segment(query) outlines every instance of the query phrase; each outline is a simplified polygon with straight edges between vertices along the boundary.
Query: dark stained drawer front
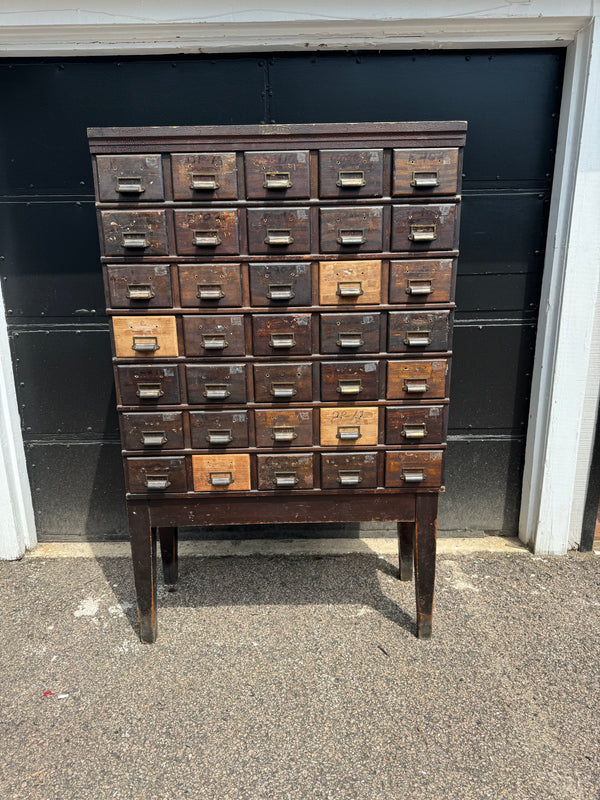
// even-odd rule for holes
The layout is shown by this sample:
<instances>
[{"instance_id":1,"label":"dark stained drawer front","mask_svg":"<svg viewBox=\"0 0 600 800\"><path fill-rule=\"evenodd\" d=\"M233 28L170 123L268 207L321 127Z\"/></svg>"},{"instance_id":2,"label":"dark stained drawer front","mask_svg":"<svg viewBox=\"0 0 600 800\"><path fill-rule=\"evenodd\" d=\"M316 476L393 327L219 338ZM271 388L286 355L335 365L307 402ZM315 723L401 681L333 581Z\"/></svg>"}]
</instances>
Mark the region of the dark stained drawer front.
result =
<instances>
[{"instance_id":1,"label":"dark stained drawer front","mask_svg":"<svg viewBox=\"0 0 600 800\"><path fill-rule=\"evenodd\" d=\"M267 364L254 364L254 392L256 402L304 402L312 400L312 365L308 363L267 363Z\"/></svg>"},{"instance_id":2,"label":"dark stained drawer front","mask_svg":"<svg viewBox=\"0 0 600 800\"><path fill-rule=\"evenodd\" d=\"M424 406L405 406L387 407L386 412L386 426L385 440L386 444L412 446L422 444L440 444L444 441L446 428L446 418L447 406Z\"/></svg>"},{"instance_id":3,"label":"dark stained drawer front","mask_svg":"<svg viewBox=\"0 0 600 800\"><path fill-rule=\"evenodd\" d=\"M187 255L195 255L202 257L213 255L227 255L239 253L238 211L234 209L211 209L210 210L176 211L174 215L175 225L176 249L178 254Z\"/></svg>"},{"instance_id":4,"label":"dark stained drawer front","mask_svg":"<svg viewBox=\"0 0 600 800\"><path fill-rule=\"evenodd\" d=\"M448 349L450 342L450 311L399 311L389 313L388 326L388 348L390 352L410 352L443 351Z\"/></svg>"},{"instance_id":5,"label":"dark stained drawer front","mask_svg":"<svg viewBox=\"0 0 600 800\"><path fill-rule=\"evenodd\" d=\"M184 457L164 457L150 458L132 457L126 459L128 489L132 493L174 493L187 491L187 483Z\"/></svg>"},{"instance_id":6,"label":"dark stained drawer front","mask_svg":"<svg viewBox=\"0 0 600 800\"><path fill-rule=\"evenodd\" d=\"M194 492L218 492L245 491L251 489L250 474L250 456L246 454L212 454L208 455L192 455L193 486Z\"/></svg>"},{"instance_id":7,"label":"dark stained drawer front","mask_svg":"<svg viewBox=\"0 0 600 800\"><path fill-rule=\"evenodd\" d=\"M379 337L380 313L361 314L357 313L322 313L320 319L320 352L327 353L351 354L356 353L378 353L380 342Z\"/></svg>"},{"instance_id":8,"label":"dark stained drawer front","mask_svg":"<svg viewBox=\"0 0 600 800\"><path fill-rule=\"evenodd\" d=\"M356 305L379 304L381 300L381 260L362 260L360 261L321 261L319 265L319 286L320 304L325 305L338 305L351 306Z\"/></svg>"},{"instance_id":9,"label":"dark stained drawer front","mask_svg":"<svg viewBox=\"0 0 600 800\"><path fill-rule=\"evenodd\" d=\"M134 257L167 255L168 251L166 221L166 214L164 210L154 210L150 211L102 211L101 216L105 255L110 256L130 256Z\"/></svg>"},{"instance_id":10,"label":"dark stained drawer front","mask_svg":"<svg viewBox=\"0 0 600 800\"><path fill-rule=\"evenodd\" d=\"M154 412L146 413L137 412L133 413L123 413L119 417L123 447L127 450L148 450L153 451L182 449L184 444L181 412Z\"/></svg>"},{"instance_id":11,"label":"dark stained drawer front","mask_svg":"<svg viewBox=\"0 0 600 800\"><path fill-rule=\"evenodd\" d=\"M212 308L219 307L239 307L242 303L240 266L236 264L191 264L179 266L179 279L181 299L181 306L186 307Z\"/></svg>"},{"instance_id":12,"label":"dark stained drawer front","mask_svg":"<svg viewBox=\"0 0 600 800\"><path fill-rule=\"evenodd\" d=\"M179 353L175 316L150 315L132 315L128 316L111 316L111 322L115 347L115 353L118 358L161 358L177 357Z\"/></svg>"},{"instance_id":13,"label":"dark stained drawer front","mask_svg":"<svg viewBox=\"0 0 600 800\"><path fill-rule=\"evenodd\" d=\"M319 153L319 186L320 196L324 198L341 198L370 197L381 196L383 192L383 151L379 149L352 149L348 150L324 150Z\"/></svg>"},{"instance_id":14,"label":"dark stained drawer front","mask_svg":"<svg viewBox=\"0 0 600 800\"><path fill-rule=\"evenodd\" d=\"M278 315L262 314L252 316L253 342L253 351L255 355L281 356L311 353L312 339L311 314L282 314Z\"/></svg>"},{"instance_id":15,"label":"dark stained drawer front","mask_svg":"<svg viewBox=\"0 0 600 800\"><path fill-rule=\"evenodd\" d=\"M107 272L110 300L110 306L114 308L128 308L132 310L161 307L168 308L172 306L172 296L170 268L166 263L159 265L127 265L123 266L107 265Z\"/></svg>"},{"instance_id":16,"label":"dark stained drawer front","mask_svg":"<svg viewBox=\"0 0 600 800\"><path fill-rule=\"evenodd\" d=\"M256 435L256 446L270 449L290 447L310 447L313 443L313 415L311 409L270 409L268 410L255 410L254 414Z\"/></svg>"},{"instance_id":17,"label":"dark stained drawer front","mask_svg":"<svg viewBox=\"0 0 600 800\"><path fill-rule=\"evenodd\" d=\"M389 299L390 303L446 303L452 299L453 263L450 259L440 259L394 261L390 262L390 274Z\"/></svg>"},{"instance_id":18,"label":"dark stained drawer front","mask_svg":"<svg viewBox=\"0 0 600 800\"><path fill-rule=\"evenodd\" d=\"M321 400L327 402L339 402L377 400L379 395L379 361L360 361L347 361L323 362L321 366Z\"/></svg>"},{"instance_id":19,"label":"dark stained drawer front","mask_svg":"<svg viewBox=\"0 0 600 800\"><path fill-rule=\"evenodd\" d=\"M189 364L185 366L188 396L189 404L200 404L245 403L247 399L246 382L246 364L223 365L219 364L209 364L195 365Z\"/></svg>"},{"instance_id":20,"label":"dark stained drawer front","mask_svg":"<svg viewBox=\"0 0 600 800\"><path fill-rule=\"evenodd\" d=\"M313 458L312 454L269 455L257 454L258 490L277 490L309 489L313 487Z\"/></svg>"},{"instance_id":21,"label":"dark stained drawer front","mask_svg":"<svg viewBox=\"0 0 600 800\"><path fill-rule=\"evenodd\" d=\"M437 487L441 486L443 451L433 451L421 450L419 451L399 451L386 453L385 473L385 486L393 488L404 488L413 489L421 487Z\"/></svg>"},{"instance_id":22,"label":"dark stained drawer front","mask_svg":"<svg viewBox=\"0 0 600 800\"><path fill-rule=\"evenodd\" d=\"M117 376L122 405L130 406L135 405L150 406L159 404L166 405L175 405L181 402L178 373L176 365L156 365L117 365Z\"/></svg>"},{"instance_id":23,"label":"dark stained drawer front","mask_svg":"<svg viewBox=\"0 0 600 800\"><path fill-rule=\"evenodd\" d=\"M183 326L185 345L185 354L192 357L199 356L229 358L233 356L245 355L245 343L243 315L196 315L183 317Z\"/></svg>"},{"instance_id":24,"label":"dark stained drawer front","mask_svg":"<svg viewBox=\"0 0 600 800\"><path fill-rule=\"evenodd\" d=\"M415 205L393 206L392 215L392 250L400 251L451 250L457 247L457 206L452 203L442 205Z\"/></svg>"},{"instance_id":25,"label":"dark stained drawer front","mask_svg":"<svg viewBox=\"0 0 600 800\"><path fill-rule=\"evenodd\" d=\"M333 408L320 408L320 446L339 447L361 447L374 445L378 444L378 430L379 410L378 406L340 406Z\"/></svg>"},{"instance_id":26,"label":"dark stained drawer front","mask_svg":"<svg viewBox=\"0 0 600 800\"><path fill-rule=\"evenodd\" d=\"M382 206L371 207L363 206L361 207L346 207L324 208L320 209L320 232L321 252L326 253L336 253L349 254L357 252L376 252L385 249L383 241Z\"/></svg>"},{"instance_id":27,"label":"dark stained drawer front","mask_svg":"<svg viewBox=\"0 0 600 800\"><path fill-rule=\"evenodd\" d=\"M223 153L175 153L171 155L173 186L173 195L175 200L195 201L228 200L237 198L237 178L235 153L231 152Z\"/></svg>"},{"instance_id":28,"label":"dark stained drawer front","mask_svg":"<svg viewBox=\"0 0 600 800\"><path fill-rule=\"evenodd\" d=\"M306 263L270 263L264 264L254 263L249 265L250 279L250 294L252 306L271 306L276 307L310 305L311 301L311 265Z\"/></svg>"},{"instance_id":29,"label":"dark stained drawer front","mask_svg":"<svg viewBox=\"0 0 600 800\"><path fill-rule=\"evenodd\" d=\"M433 195L451 195L456 194L458 181L458 148L418 148L414 149L394 149L393 184L393 194L399 196L413 196L417 197Z\"/></svg>"},{"instance_id":30,"label":"dark stained drawer front","mask_svg":"<svg viewBox=\"0 0 600 800\"><path fill-rule=\"evenodd\" d=\"M291 253L310 253L310 234L309 209L300 207L274 208L249 208L247 213L248 227L248 247L251 254L281 255Z\"/></svg>"},{"instance_id":31,"label":"dark stained drawer front","mask_svg":"<svg viewBox=\"0 0 600 800\"><path fill-rule=\"evenodd\" d=\"M443 398L447 395L448 361L443 359L430 360L422 359L416 360L392 361L388 362L387 387L387 399L407 400Z\"/></svg>"},{"instance_id":32,"label":"dark stained drawer front","mask_svg":"<svg viewBox=\"0 0 600 800\"><path fill-rule=\"evenodd\" d=\"M291 198L309 198L309 152L305 150L291 151L255 151L245 153L246 189L246 196L250 199L266 199L273 200Z\"/></svg>"},{"instance_id":33,"label":"dark stained drawer front","mask_svg":"<svg viewBox=\"0 0 600 800\"><path fill-rule=\"evenodd\" d=\"M321 453L321 488L326 489L354 489L377 488L377 453Z\"/></svg>"},{"instance_id":34,"label":"dark stained drawer front","mask_svg":"<svg viewBox=\"0 0 600 800\"><path fill-rule=\"evenodd\" d=\"M98 199L102 202L155 202L164 200L164 192L161 156L156 154L137 154L135 155L101 155L97 156L98 178Z\"/></svg>"},{"instance_id":35,"label":"dark stained drawer front","mask_svg":"<svg viewBox=\"0 0 600 800\"><path fill-rule=\"evenodd\" d=\"M189 416L192 447L196 449L217 448L236 448L247 447L249 443L248 434L248 411L190 411Z\"/></svg>"}]
</instances>

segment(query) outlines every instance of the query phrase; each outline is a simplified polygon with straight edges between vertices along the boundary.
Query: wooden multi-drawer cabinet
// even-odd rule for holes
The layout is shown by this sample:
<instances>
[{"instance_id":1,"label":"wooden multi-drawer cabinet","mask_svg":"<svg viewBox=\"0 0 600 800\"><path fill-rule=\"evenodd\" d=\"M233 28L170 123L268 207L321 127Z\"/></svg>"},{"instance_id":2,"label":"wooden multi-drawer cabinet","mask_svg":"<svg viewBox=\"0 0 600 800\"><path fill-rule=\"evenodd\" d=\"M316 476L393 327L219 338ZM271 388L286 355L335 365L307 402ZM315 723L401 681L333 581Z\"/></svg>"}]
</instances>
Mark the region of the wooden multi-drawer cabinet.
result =
<instances>
[{"instance_id":1,"label":"wooden multi-drawer cabinet","mask_svg":"<svg viewBox=\"0 0 600 800\"><path fill-rule=\"evenodd\" d=\"M107 308L110 317L135 578L142 640L156 640L156 536L160 538L165 579L177 579L177 526L270 522L341 522L375 520L398 521L401 579L411 579L414 557L418 636L431 636L438 492L442 490L456 269L464 122L297 125L90 129Z\"/></svg>"}]
</instances>

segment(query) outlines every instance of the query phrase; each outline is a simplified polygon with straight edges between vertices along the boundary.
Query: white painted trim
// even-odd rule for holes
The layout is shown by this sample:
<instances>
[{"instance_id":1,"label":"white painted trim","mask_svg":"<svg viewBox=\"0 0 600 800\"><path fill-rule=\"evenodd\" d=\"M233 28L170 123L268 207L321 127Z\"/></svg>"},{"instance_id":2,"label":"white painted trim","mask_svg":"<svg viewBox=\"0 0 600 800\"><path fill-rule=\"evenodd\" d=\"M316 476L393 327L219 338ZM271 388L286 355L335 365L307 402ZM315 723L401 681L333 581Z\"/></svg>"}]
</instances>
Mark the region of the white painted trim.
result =
<instances>
[{"instance_id":1,"label":"white painted trim","mask_svg":"<svg viewBox=\"0 0 600 800\"><path fill-rule=\"evenodd\" d=\"M7 560L20 558L27 549L34 547L37 543L34 518L22 436L8 339L4 306L0 288L0 559Z\"/></svg>"}]
</instances>

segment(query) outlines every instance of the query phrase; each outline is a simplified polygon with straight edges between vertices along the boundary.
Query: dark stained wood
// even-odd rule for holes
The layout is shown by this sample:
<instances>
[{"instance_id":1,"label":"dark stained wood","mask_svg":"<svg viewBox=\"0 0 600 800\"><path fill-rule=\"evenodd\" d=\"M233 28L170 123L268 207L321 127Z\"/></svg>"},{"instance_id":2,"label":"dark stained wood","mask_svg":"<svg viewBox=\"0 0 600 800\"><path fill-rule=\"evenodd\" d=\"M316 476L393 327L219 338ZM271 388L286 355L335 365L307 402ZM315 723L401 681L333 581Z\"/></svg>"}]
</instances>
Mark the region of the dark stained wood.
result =
<instances>
[{"instance_id":1,"label":"dark stained wood","mask_svg":"<svg viewBox=\"0 0 600 800\"><path fill-rule=\"evenodd\" d=\"M175 153L171 155L173 190L174 200L193 201L207 201L237 199L237 184L236 161L235 153L203 153Z\"/></svg>"},{"instance_id":2,"label":"dark stained wood","mask_svg":"<svg viewBox=\"0 0 600 800\"><path fill-rule=\"evenodd\" d=\"M360 353L375 353L379 352L380 336L380 325L381 317L379 313L369 312L365 313L322 313L320 319L320 352L328 354L336 353L342 356Z\"/></svg>"},{"instance_id":3,"label":"dark stained wood","mask_svg":"<svg viewBox=\"0 0 600 800\"><path fill-rule=\"evenodd\" d=\"M182 412L170 411L168 412L136 412L124 413L119 416L121 431L121 438L124 449L129 450L142 450L154 453L163 450L170 450L183 449L184 445Z\"/></svg>"},{"instance_id":4,"label":"dark stained wood","mask_svg":"<svg viewBox=\"0 0 600 800\"><path fill-rule=\"evenodd\" d=\"M271 449L283 449L293 447L310 447L313 443L313 409L256 409L254 413L256 436L256 446Z\"/></svg>"},{"instance_id":5,"label":"dark stained wood","mask_svg":"<svg viewBox=\"0 0 600 800\"><path fill-rule=\"evenodd\" d=\"M383 195L383 149L341 149L339 150L322 150L319 154L319 193L322 198L335 198L351 200L358 197L375 197Z\"/></svg>"},{"instance_id":6,"label":"dark stained wood","mask_svg":"<svg viewBox=\"0 0 600 800\"><path fill-rule=\"evenodd\" d=\"M395 406L386 408L385 439L386 444L410 446L420 445L441 444L445 435L447 406L437 405L422 405L420 406Z\"/></svg>"},{"instance_id":7,"label":"dark stained wood","mask_svg":"<svg viewBox=\"0 0 600 800\"><path fill-rule=\"evenodd\" d=\"M399 579L402 581L408 581L412 580L413 574L413 560L414 546L415 526L414 522L398 522L397 525L399 556Z\"/></svg>"},{"instance_id":8,"label":"dark stained wood","mask_svg":"<svg viewBox=\"0 0 600 800\"><path fill-rule=\"evenodd\" d=\"M274 200L304 198L309 198L309 155L308 150L284 150L282 151L256 151L245 154L246 196L250 199L263 199Z\"/></svg>"},{"instance_id":9,"label":"dark stained wood","mask_svg":"<svg viewBox=\"0 0 600 800\"><path fill-rule=\"evenodd\" d=\"M279 255L305 253L310 252L309 213L306 207L290 207L280 208L266 207L264 208L249 208L247 212L248 230L248 249L251 254Z\"/></svg>"},{"instance_id":10,"label":"dark stained wood","mask_svg":"<svg viewBox=\"0 0 600 800\"><path fill-rule=\"evenodd\" d=\"M326 253L352 254L359 252L376 252L387 249L387 242L383 242L383 210L381 206L339 207L331 208L320 208L320 234L321 252Z\"/></svg>"},{"instance_id":11,"label":"dark stained wood","mask_svg":"<svg viewBox=\"0 0 600 800\"><path fill-rule=\"evenodd\" d=\"M354 488L375 488L377 484L377 453L321 453L321 488L347 490Z\"/></svg>"},{"instance_id":12,"label":"dark stained wood","mask_svg":"<svg viewBox=\"0 0 600 800\"><path fill-rule=\"evenodd\" d=\"M262 355L274 357L290 355L292 358L299 354L306 355L311 353L312 343L312 337L311 318L310 314L261 314L252 316L253 351L255 355Z\"/></svg>"},{"instance_id":13,"label":"dark stained wood","mask_svg":"<svg viewBox=\"0 0 600 800\"><path fill-rule=\"evenodd\" d=\"M457 207L454 203L434 205L394 205L392 211L392 229L391 248L396 251L428 251L451 250L455 248Z\"/></svg>"},{"instance_id":14,"label":"dark stained wood","mask_svg":"<svg viewBox=\"0 0 600 800\"><path fill-rule=\"evenodd\" d=\"M144 256L162 256L168 253L166 214L165 210L146 210L110 211L101 211L101 222L103 234L104 251L107 256L129 256L137 258Z\"/></svg>"},{"instance_id":15,"label":"dark stained wood","mask_svg":"<svg viewBox=\"0 0 600 800\"><path fill-rule=\"evenodd\" d=\"M181 397L177 367L173 365L139 365L117 365L117 371L118 381L122 404L130 406L137 405L143 406L166 405L174 405L181 402Z\"/></svg>"},{"instance_id":16,"label":"dark stained wood","mask_svg":"<svg viewBox=\"0 0 600 800\"><path fill-rule=\"evenodd\" d=\"M138 155L112 155L98 156L97 162L98 174L98 190L99 200L103 202L122 202L126 203L147 202L155 202L164 200L164 189L162 169L162 157L158 154L140 154Z\"/></svg>"},{"instance_id":17,"label":"dark stained wood","mask_svg":"<svg viewBox=\"0 0 600 800\"><path fill-rule=\"evenodd\" d=\"M239 253L238 209L211 209L209 210L178 210L174 212L176 247L177 253L181 255L192 255L205 258L215 255L229 255Z\"/></svg>"},{"instance_id":18,"label":"dark stained wood","mask_svg":"<svg viewBox=\"0 0 600 800\"><path fill-rule=\"evenodd\" d=\"M400 352L415 353L433 351L443 351L449 348L450 324L450 311L400 311L388 313L388 351L393 352Z\"/></svg>"},{"instance_id":19,"label":"dark stained wood","mask_svg":"<svg viewBox=\"0 0 600 800\"><path fill-rule=\"evenodd\" d=\"M246 364L187 364L185 368L188 397L189 404L237 404L246 402Z\"/></svg>"},{"instance_id":20,"label":"dark stained wood","mask_svg":"<svg viewBox=\"0 0 600 800\"><path fill-rule=\"evenodd\" d=\"M183 316L183 328L185 344L185 355L190 356L220 357L227 358L245 355L244 319L242 315L233 315L205 315Z\"/></svg>"},{"instance_id":21,"label":"dark stained wood","mask_svg":"<svg viewBox=\"0 0 600 800\"><path fill-rule=\"evenodd\" d=\"M435 573L438 494L433 494L416 495L415 522L415 547L414 551L415 583L417 618L417 636L421 639L431 639Z\"/></svg>"},{"instance_id":22,"label":"dark stained wood","mask_svg":"<svg viewBox=\"0 0 600 800\"><path fill-rule=\"evenodd\" d=\"M170 308L173 302L172 297L170 266L166 264L140 264L136 265L108 265L106 269L109 287L109 304L114 308L127 308L134 312L148 308Z\"/></svg>"},{"instance_id":23,"label":"dark stained wood","mask_svg":"<svg viewBox=\"0 0 600 800\"><path fill-rule=\"evenodd\" d=\"M423 399L437 399L444 398L447 394L448 364L447 360L441 359L430 360L426 359L389 361L387 376L387 399L393 399L411 401Z\"/></svg>"},{"instance_id":24,"label":"dark stained wood","mask_svg":"<svg viewBox=\"0 0 600 800\"><path fill-rule=\"evenodd\" d=\"M442 464L443 451L427 450L417 451L391 451L386 452L385 481L386 487L403 488L439 487L441 484Z\"/></svg>"},{"instance_id":25,"label":"dark stained wood","mask_svg":"<svg viewBox=\"0 0 600 800\"><path fill-rule=\"evenodd\" d=\"M269 306L277 308L283 308L287 305L299 306L311 304L311 265L304 263L287 263L253 263L249 264L250 284L250 299L253 306Z\"/></svg>"},{"instance_id":26,"label":"dark stained wood","mask_svg":"<svg viewBox=\"0 0 600 800\"><path fill-rule=\"evenodd\" d=\"M143 643L152 643L156 641L157 631L157 562L156 527L151 527L149 503L133 503L129 502L127 506L134 577L140 633L140 638Z\"/></svg>"},{"instance_id":27,"label":"dark stained wood","mask_svg":"<svg viewBox=\"0 0 600 800\"><path fill-rule=\"evenodd\" d=\"M127 485L131 493L145 493L149 492L166 493L187 492L187 484L184 458L179 456L175 457L167 457L161 456L156 458L144 457L130 457L126 459Z\"/></svg>"},{"instance_id":28,"label":"dark stained wood","mask_svg":"<svg viewBox=\"0 0 600 800\"><path fill-rule=\"evenodd\" d=\"M182 306L208 309L219 307L237 307L242 305L240 265L236 264L201 263L180 265L178 271Z\"/></svg>"},{"instance_id":29,"label":"dark stained wood","mask_svg":"<svg viewBox=\"0 0 600 800\"><path fill-rule=\"evenodd\" d=\"M459 148L421 148L417 149L395 149L393 155L393 194L399 196L409 196L417 198L433 195L453 195L457 193L458 180Z\"/></svg>"},{"instance_id":30,"label":"dark stained wood","mask_svg":"<svg viewBox=\"0 0 600 800\"><path fill-rule=\"evenodd\" d=\"M164 583L174 585L178 579L178 528L171 526L167 527L163 526L157 529L159 534Z\"/></svg>"},{"instance_id":31,"label":"dark stained wood","mask_svg":"<svg viewBox=\"0 0 600 800\"><path fill-rule=\"evenodd\" d=\"M447 303L452 300L453 261L449 259L430 259L424 260L409 259L402 261L390 261L389 302L402 304Z\"/></svg>"},{"instance_id":32,"label":"dark stained wood","mask_svg":"<svg viewBox=\"0 0 600 800\"><path fill-rule=\"evenodd\" d=\"M258 477L258 488L264 490L290 491L296 489L308 489L313 487L313 454L264 455L260 453L257 457Z\"/></svg>"},{"instance_id":33,"label":"dark stained wood","mask_svg":"<svg viewBox=\"0 0 600 800\"><path fill-rule=\"evenodd\" d=\"M248 430L248 412L244 410L232 411L189 411L191 440L192 447L196 449L204 449L211 448L215 449L248 447L249 443Z\"/></svg>"},{"instance_id":34,"label":"dark stained wood","mask_svg":"<svg viewBox=\"0 0 600 800\"><path fill-rule=\"evenodd\" d=\"M255 400L262 403L283 402L306 402L312 400L312 369L309 363L263 363L254 365L254 386Z\"/></svg>"},{"instance_id":35,"label":"dark stained wood","mask_svg":"<svg viewBox=\"0 0 600 800\"><path fill-rule=\"evenodd\" d=\"M360 361L326 361L321 363L321 400L328 402L361 402L378 399L379 395L379 378L378 361Z\"/></svg>"}]
</instances>

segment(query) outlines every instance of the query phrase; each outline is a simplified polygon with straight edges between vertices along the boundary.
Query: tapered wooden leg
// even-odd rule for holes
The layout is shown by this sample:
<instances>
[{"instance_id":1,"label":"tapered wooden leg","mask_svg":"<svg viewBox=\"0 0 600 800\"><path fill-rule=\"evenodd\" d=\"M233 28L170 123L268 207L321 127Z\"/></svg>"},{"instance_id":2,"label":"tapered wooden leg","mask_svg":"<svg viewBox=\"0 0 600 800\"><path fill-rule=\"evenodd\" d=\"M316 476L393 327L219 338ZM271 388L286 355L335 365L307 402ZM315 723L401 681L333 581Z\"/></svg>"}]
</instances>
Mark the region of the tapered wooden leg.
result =
<instances>
[{"instance_id":1,"label":"tapered wooden leg","mask_svg":"<svg viewBox=\"0 0 600 800\"><path fill-rule=\"evenodd\" d=\"M163 571L164 582L168 584L175 584L178 579L178 527L160 527L158 530L159 534Z\"/></svg>"},{"instance_id":2,"label":"tapered wooden leg","mask_svg":"<svg viewBox=\"0 0 600 800\"><path fill-rule=\"evenodd\" d=\"M147 643L155 642L157 634L156 606L157 600L157 562L156 529L151 527L148 504L142 503L128 503L128 514L131 544L134 579L136 592L141 641Z\"/></svg>"},{"instance_id":3,"label":"tapered wooden leg","mask_svg":"<svg viewBox=\"0 0 600 800\"><path fill-rule=\"evenodd\" d=\"M432 616L434 592L436 548L436 540L438 497L437 493L416 495L416 523L414 556L415 576L415 584L417 619L417 638L426 639L431 638L432 630Z\"/></svg>"},{"instance_id":4,"label":"tapered wooden leg","mask_svg":"<svg viewBox=\"0 0 600 800\"><path fill-rule=\"evenodd\" d=\"M399 557L399 577L401 581L408 581L412 580L413 572L413 543L415 532L415 522L397 522L398 537Z\"/></svg>"}]
</instances>

